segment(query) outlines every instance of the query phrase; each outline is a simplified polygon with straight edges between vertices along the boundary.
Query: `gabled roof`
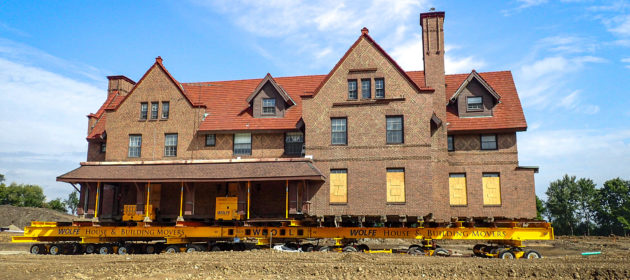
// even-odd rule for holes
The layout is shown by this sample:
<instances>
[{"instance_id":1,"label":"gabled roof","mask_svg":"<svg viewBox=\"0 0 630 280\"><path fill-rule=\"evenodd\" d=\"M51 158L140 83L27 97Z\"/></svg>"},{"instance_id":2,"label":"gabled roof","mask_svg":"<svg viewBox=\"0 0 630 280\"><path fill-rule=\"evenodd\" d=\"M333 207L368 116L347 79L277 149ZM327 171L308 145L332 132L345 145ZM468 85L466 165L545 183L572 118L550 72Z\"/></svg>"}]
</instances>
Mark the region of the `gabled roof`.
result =
<instances>
[{"instance_id":1,"label":"gabled roof","mask_svg":"<svg viewBox=\"0 0 630 280\"><path fill-rule=\"evenodd\" d=\"M273 86L283 99L290 106L297 104L295 102L285 90L279 85L277 83L273 78L270 73L267 73L267 74L246 100L249 103L251 103L257 94L261 91L263 86L268 83L269 83Z\"/></svg>"},{"instance_id":2,"label":"gabled roof","mask_svg":"<svg viewBox=\"0 0 630 280\"><path fill-rule=\"evenodd\" d=\"M473 79L477 80L495 99L497 101L499 101L501 97L479 74L473 69L471 73L469 75L462 83L456 91L452 96L449 102L455 102L457 98L461 93Z\"/></svg>"},{"instance_id":3,"label":"gabled roof","mask_svg":"<svg viewBox=\"0 0 630 280\"><path fill-rule=\"evenodd\" d=\"M365 27L364 27L360 36L346 52L343 57L339 60L332 70L326 75L324 79L314 91L313 96L317 95L317 94L330 78L337 70L354 49L356 48L362 39L364 39L371 43L394 67L398 71L401 76L403 76L415 90L419 92L424 91L431 91L434 89L423 87L419 87L417 83L415 83L399 65L389 56L371 36L369 36L369 30Z\"/></svg>"},{"instance_id":4,"label":"gabled roof","mask_svg":"<svg viewBox=\"0 0 630 280\"><path fill-rule=\"evenodd\" d=\"M105 130L106 114L104 114L105 110L112 107L116 106L120 103L123 98L118 91L114 91L110 94L109 94L105 102L101 106L96 113L90 114L86 117L96 119L95 123L88 136L87 139L95 139L99 137L103 134Z\"/></svg>"}]
</instances>

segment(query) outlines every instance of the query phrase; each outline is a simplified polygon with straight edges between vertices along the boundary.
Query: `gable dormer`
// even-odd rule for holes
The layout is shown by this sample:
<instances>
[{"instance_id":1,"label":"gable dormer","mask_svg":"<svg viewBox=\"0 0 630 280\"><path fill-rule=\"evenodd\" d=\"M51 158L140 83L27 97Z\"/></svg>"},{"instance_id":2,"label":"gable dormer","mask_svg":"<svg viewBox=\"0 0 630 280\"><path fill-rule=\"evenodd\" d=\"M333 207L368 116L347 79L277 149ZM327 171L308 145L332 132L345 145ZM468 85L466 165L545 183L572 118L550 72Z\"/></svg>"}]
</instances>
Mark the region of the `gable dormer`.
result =
<instances>
[{"instance_id":1,"label":"gable dormer","mask_svg":"<svg viewBox=\"0 0 630 280\"><path fill-rule=\"evenodd\" d=\"M482 117L493 116L493 108L499 103L501 98L495 90L474 70L473 70L449 100L449 105L454 106L457 110L459 117Z\"/></svg>"},{"instance_id":2,"label":"gable dormer","mask_svg":"<svg viewBox=\"0 0 630 280\"><path fill-rule=\"evenodd\" d=\"M255 118L280 118L284 116L287 109L296 104L294 100L289 95L273 78L268 72L265 77L247 99L247 101L252 109L254 119Z\"/></svg>"}]
</instances>

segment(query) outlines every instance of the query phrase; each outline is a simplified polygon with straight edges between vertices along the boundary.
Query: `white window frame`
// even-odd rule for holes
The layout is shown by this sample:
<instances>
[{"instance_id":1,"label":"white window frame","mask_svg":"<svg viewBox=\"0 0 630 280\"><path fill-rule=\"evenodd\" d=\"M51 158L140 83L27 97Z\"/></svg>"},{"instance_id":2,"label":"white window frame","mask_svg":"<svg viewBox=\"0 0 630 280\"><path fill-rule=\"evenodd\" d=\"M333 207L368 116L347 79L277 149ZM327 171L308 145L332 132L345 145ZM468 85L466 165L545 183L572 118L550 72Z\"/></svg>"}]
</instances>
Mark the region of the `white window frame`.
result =
<instances>
[{"instance_id":1,"label":"white window frame","mask_svg":"<svg viewBox=\"0 0 630 280\"><path fill-rule=\"evenodd\" d=\"M178 134L176 133L167 133L169 134L165 134L164 151L164 156L167 157L176 157L177 155L178 138Z\"/></svg>"}]
</instances>

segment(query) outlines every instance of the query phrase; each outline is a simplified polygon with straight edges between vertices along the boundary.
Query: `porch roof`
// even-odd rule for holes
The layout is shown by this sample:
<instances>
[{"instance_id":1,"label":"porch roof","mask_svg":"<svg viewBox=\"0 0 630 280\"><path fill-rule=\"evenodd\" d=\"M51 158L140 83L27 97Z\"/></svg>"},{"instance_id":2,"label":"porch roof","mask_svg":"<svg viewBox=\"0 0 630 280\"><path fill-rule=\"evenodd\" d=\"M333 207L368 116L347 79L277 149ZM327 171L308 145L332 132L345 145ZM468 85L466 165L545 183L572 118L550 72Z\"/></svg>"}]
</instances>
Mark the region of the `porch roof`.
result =
<instances>
[{"instance_id":1,"label":"porch roof","mask_svg":"<svg viewBox=\"0 0 630 280\"><path fill-rule=\"evenodd\" d=\"M246 159L242 160L191 160L169 161L133 162L82 162L80 167L58 177L57 181L72 183L93 182L183 182L213 182L236 181L263 181L286 180L323 180L325 176L307 159L275 159L267 160L255 159L251 160Z\"/></svg>"}]
</instances>

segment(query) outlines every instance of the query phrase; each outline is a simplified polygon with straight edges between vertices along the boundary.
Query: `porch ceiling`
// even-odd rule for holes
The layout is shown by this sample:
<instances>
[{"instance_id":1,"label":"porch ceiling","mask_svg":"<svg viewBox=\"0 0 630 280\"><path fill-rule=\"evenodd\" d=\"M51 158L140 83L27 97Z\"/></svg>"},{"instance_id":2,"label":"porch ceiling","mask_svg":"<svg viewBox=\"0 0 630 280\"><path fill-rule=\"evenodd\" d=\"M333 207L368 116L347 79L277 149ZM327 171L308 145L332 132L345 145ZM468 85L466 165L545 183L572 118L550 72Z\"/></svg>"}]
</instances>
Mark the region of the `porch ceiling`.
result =
<instances>
[{"instance_id":1,"label":"porch ceiling","mask_svg":"<svg viewBox=\"0 0 630 280\"><path fill-rule=\"evenodd\" d=\"M84 162L79 168L57 177L57 181L72 183L91 182L171 182L213 182L236 181L263 181L286 180L315 180L320 181L324 178L320 171L309 161L278 161L276 162L233 162L211 163L195 163L153 164L149 163L139 164L112 164L94 165Z\"/></svg>"}]
</instances>

